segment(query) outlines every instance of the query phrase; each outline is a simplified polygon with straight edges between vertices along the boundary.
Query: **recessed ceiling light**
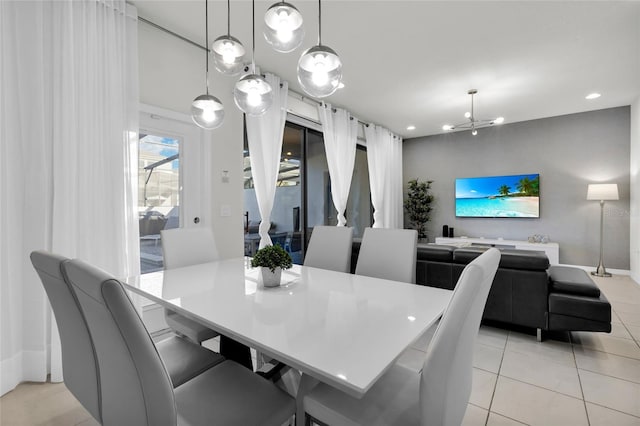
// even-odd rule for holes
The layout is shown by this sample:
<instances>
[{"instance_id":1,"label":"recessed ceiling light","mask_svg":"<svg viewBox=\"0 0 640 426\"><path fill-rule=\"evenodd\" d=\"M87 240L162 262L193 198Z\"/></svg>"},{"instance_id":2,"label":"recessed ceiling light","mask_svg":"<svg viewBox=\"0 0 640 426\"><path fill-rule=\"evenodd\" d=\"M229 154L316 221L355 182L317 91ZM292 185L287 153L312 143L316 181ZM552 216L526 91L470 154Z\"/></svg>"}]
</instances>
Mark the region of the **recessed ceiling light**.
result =
<instances>
[{"instance_id":1,"label":"recessed ceiling light","mask_svg":"<svg viewBox=\"0 0 640 426\"><path fill-rule=\"evenodd\" d=\"M599 93L594 93L596 92L589 94L586 97L585 95L585 99L591 100L594 99L598 98L602 95Z\"/></svg>"},{"instance_id":2,"label":"recessed ceiling light","mask_svg":"<svg viewBox=\"0 0 640 426\"><path fill-rule=\"evenodd\" d=\"M406 129L412 131L410 130L414 130L417 128L413 125L408 125Z\"/></svg>"},{"instance_id":3,"label":"recessed ceiling light","mask_svg":"<svg viewBox=\"0 0 640 426\"><path fill-rule=\"evenodd\" d=\"M345 87L344 83L342 82L340 82L338 86L338 89L341 89Z\"/></svg>"}]
</instances>

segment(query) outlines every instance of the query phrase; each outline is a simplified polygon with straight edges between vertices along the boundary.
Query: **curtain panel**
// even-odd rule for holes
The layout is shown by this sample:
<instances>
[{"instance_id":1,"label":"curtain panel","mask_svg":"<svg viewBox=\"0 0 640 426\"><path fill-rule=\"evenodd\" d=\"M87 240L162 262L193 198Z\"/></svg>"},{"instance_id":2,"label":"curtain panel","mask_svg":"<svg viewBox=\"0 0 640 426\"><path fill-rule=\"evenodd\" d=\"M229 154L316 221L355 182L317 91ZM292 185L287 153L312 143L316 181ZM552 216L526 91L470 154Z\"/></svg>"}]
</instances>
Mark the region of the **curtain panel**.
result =
<instances>
[{"instance_id":1,"label":"curtain panel","mask_svg":"<svg viewBox=\"0 0 640 426\"><path fill-rule=\"evenodd\" d=\"M261 238L259 247L262 248L273 243L268 233L271 225L270 219L274 201L277 182L278 178L284 131L287 112L288 83L280 80L278 76L267 73L266 79L273 89L274 97L271 107L263 114L259 116L246 115L246 123L251 169L258 206L261 217L261 222L259 228L259 234Z\"/></svg>"},{"instance_id":2,"label":"curtain panel","mask_svg":"<svg viewBox=\"0 0 640 426\"><path fill-rule=\"evenodd\" d=\"M358 129L358 122L348 111L338 108L334 110L330 104L321 103L318 107L318 113L323 130L324 143L331 183L332 199L337 212L338 226L346 226L347 222L344 214L346 209L353 173L355 160Z\"/></svg>"},{"instance_id":3,"label":"curtain panel","mask_svg":"<svg viewBox=\"0 0 640 426\"><path fill-rule=\"evenodd\" d=\"M371 197L374 210L374 228L393 228L402 229L403 227L402 142L401 138L393 134L387 129L370 123L365 129L365 133L370 181Z\"/></svg>"},{"instance_id":4,"label":"curtain panel","mask_svg":"<svg viewBox=\"0 0 640 426\"><path fill-rule=\"evenodd\" d=\"M137 126L138 113L137 12L123 0L60 1L0 1L0 8L0 236L1 339L0 362L0 393L4 394L23 381L45 381L49 372L53 381L62 381L60 345L56 325L43 288L29 260L30 251L44 249L74 258L81 258L104 269L115 276L125 276L139 273L139 254L137 206Z\"/></svg>"}]
</instances>

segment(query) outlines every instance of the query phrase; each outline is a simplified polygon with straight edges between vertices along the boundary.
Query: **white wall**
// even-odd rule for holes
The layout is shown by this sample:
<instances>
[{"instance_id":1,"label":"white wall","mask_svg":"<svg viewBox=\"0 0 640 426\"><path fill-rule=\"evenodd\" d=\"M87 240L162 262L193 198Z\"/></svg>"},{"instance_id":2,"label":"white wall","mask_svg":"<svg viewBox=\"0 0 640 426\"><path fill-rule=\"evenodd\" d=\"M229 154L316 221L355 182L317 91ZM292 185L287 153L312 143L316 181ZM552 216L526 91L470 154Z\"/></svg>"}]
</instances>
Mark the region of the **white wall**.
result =
<instances>
[{"instance_id":1,"label":"white wall","mask_svg":"<svg viewBox=\"0 0 640 426\"><path fill-rule=\"evenodd\" d=\"M630 266L631 276L636 283L640 283L640 97L631 105L630 160Z\"/></svg>"},{"instance_id":2,"label":"white wall","mask_svg":"<svg viewBox=\"0 0 640 426\"><path fill-rule=\"evenodd\" d=\"M211 226L217 239L219 252L225 258L243 255L243 178L242 150L243 146L243 116L234 103L232 93L236 78L224 76L215 71L210 62L210 93L218 97L225 106L225 121L221 127L212 131L200 131L205 141L202 163L204 191L208 191L210 202L209 209L205 208L201 224ZM195 97L205 92L204 50L198 48L143 23L139 23L139 50L140 102L146 104L186 114L190 114L190 104ZM227 171L229 179L228 183L222 183L222 171ZM221 216L222 207L228 208L230 216Z\"/></svg>"}]
</instances>

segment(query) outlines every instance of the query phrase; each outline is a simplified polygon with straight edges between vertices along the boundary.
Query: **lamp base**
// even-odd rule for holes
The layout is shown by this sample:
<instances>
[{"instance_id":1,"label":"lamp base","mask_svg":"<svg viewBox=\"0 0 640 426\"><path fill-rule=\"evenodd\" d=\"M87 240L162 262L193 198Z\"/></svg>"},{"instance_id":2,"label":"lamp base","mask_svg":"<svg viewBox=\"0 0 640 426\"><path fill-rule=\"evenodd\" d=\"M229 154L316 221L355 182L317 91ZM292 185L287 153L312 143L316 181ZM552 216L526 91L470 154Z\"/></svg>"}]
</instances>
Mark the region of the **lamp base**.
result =
<instances>
[{"instance_id":1,"label":"lamp base","mask_svg":"<svg viewBox=\"0 0 640 426\"><path fill-rule=\"evenodd\" d=\"M612 274L607 272L606 269L603 264L601 260L598 266L597 265L596 271L592 271L590 275L601 277L610 277L613 275Z\"/></svg>"}]
</instances>

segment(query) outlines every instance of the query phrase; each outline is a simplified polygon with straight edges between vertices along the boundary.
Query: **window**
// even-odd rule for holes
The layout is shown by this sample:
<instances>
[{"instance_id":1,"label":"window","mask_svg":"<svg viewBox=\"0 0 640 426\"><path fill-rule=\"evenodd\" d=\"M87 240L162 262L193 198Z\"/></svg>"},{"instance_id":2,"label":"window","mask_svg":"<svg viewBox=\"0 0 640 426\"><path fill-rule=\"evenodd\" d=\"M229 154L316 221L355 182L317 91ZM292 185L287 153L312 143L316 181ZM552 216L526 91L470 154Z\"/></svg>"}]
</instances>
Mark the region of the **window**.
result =
<instances>
[{"instance_id":1,"label":"window","mask_svg":"<svg viewBox=\"0 0 640 426\"><path fill-rule=\"evenodd\" d=\"M337 225L336 213L331 195L331 186L322 132L287 121L285 126L278 180L272 213L270 235L273 243L282 245L292 256L294 263L302 264L305 249L311 234L312 228L317 225ZM346 215L348 225L354 227L354 236L362 236L364 228L372 224L372 216L366 150L362 145L358 147ZM245 244L245 255L252 256L259 244L258 228L260 217L253 183L247 142L245 136L244 168Z\"/></svg>"}]
</instances>

